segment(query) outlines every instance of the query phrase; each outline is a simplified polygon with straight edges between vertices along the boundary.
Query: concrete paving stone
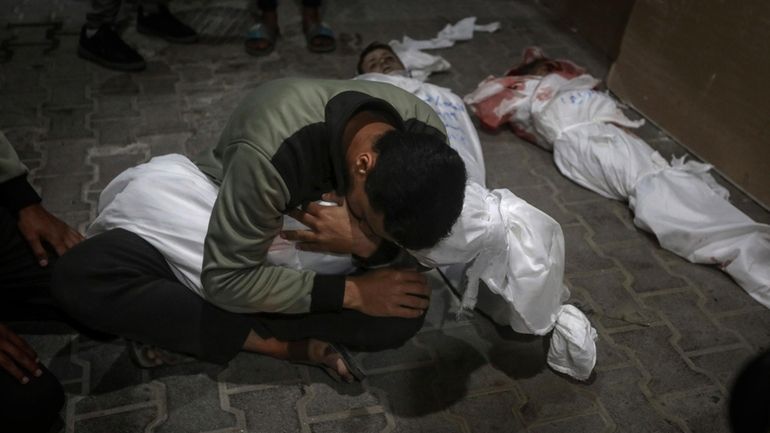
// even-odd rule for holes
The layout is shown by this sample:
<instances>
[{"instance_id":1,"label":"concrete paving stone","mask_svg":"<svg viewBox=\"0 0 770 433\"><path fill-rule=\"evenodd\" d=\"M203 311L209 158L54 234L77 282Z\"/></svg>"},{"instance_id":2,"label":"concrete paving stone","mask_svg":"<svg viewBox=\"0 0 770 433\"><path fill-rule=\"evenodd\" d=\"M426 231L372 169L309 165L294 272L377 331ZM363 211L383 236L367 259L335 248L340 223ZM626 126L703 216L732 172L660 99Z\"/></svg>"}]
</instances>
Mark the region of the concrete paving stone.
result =
<instances>
[{"instance_id":1,"label":"concrete paving stone","mask_svg":"<svg viewBox=\"0 0 770 433\"><path fill-rule=\"evenodd\" d=\"M2 130L6 138L11 144L19 158L24 164L28 164L32 162L40 163L43 156L43 154L38 147L37 143L43 134L42 129L38 128L15 128Z\"/></svg>"},{"instance_id":2,"label":"concrete paving stone","mask_svg":"<svg viewBox=\"0 0 770 433\"><path fill-rule=\"evenodd\" d=\"M93 109L89 107L81 107L79 108L63 108L54 110L50 109L44 111L44 116L49 118L49 130L47 136L48 139L61 139L90 138L94 136L94 132L87 128L86 117Z\"/></svg>"},{"instance_id":3,"label":"concrete paving stone","mask_svg":"<svg viewBox=\"0 0 770 433\"><path fill-rule=\"evenodd\" d=\"M566 203L572 203L586 201L600 202L603 200L608 200L593 192L571 181L559 173L553 162L550 166L538 166L534 168L534 172L539 175L546 177L559 192L560 198Z\"/></svg>"},{"instance_id":4,"label":"concrete paving stone","mask_svg":"<svg viewBox=\"0 0 770 433\"><path fill-rule=\"evenodd\" d=\"M597 376L595 381L587 385L588 389L595 394L612 420L615 428L613 431L633 433L657 433L680 432L683 431L670 419L670 415L663 413L649 402L640 389L638 385L641 379L639 372L634 367L627 367L603 372Z\"/></svg>"},{"instance_id":5,"label":"concrete paving stone","mask_svg":"<svg viewBox=\"0 0 770 433\"><path fill-rule=\"evenodd\" d=\"M493 160L487 162L486 167L491 188L514 188L539 185L546 183L542 178L533 175L527 160L512 152L511 155L499 155Z\"/></svg>"},{"instance_id":6,"label":"concrete paving stone","mask_svg":"<svg viewBox=\"0 0 770 433\"><path fill-rule=\"evenodd\" d=\"M311 384L307 386L306 393L312 396L306 404L305 409L306 415L311 417L369 407L381 404L377 396L365 388L361 382L348 383L335 381L320 368L307 367L310 372L310 378Z\"/></svg>"},{"instance_id":7,"label":"concrete paving stone","mask_svg":"<svg viewBox=\"0 0 770 433\"><path fill-rule=\"evenodd\" d=\"M389 412L402 417L417 418L442 410L461 398L461 395L437 396L433 388L438 376L434 366L395 371L376 375L368 375L368 386L374 392L378 389L384 391L384 397L389 403Z\"/></svg>"},{"instance_id":8,"label":"concrete paving stone","mask_svg":"<svg viewBox=\"0 0 770 433\"><path fill-rule=\"evenodd\" d=\"M91 121L106 119L123 118L137 117L141 114L134 108L134 97L127 95L102 95L94 98L95 102L95 108L94 112L91 116Z\"/></svg>"},{"instance_id":9,"label":"concrete paving stone","mask_svg":"<svg viewBox=\"0 0 770 433\"><path fill-rule=\"evenodd\" d=\"M93 129L97 133L99 145L103 146L108 145L126 145L131 144L134 140L135 135L133 131L140 129L143 120L139 117L130 118L125 118L102 120L92 120L91 124Z\"/></svg>"},{"instance_id":10,"label":"concrete paving stone","mask_svg":"<svg viewBox=\"0 0 770 433\"><path fill-rule=\"evenodd\" d=\"M608 341L607 337L599 334L597 341L596 339L597 357L597 362L596 367L598 371L597 374L602 374L602 369L617 367L619 365L628 363L631 360L625 352Z\"/></svg>"},{"instance_id":11,"label":"concrete paving stone","mask_svg":"<svg viewBox=\"0 0 770 433\"><path fill-rule=\"evenodd\" d=\"M487 358L492 366L514 380L533 376L547 369L546 357L549 346L549 337L544 337L520 334L506 327L497 327L493 329L487 328L481 328L480 332L481 338L486 340L490 343L490 347Z\"/></svg>"},{"instance_id":12,"label":"concrete paving stone","mask_svg":"<svg viewBox=\"0 0 770 433\"><path fill-rule=\"evenodd\" d=\"M451 414L461 417L469 427L469 431L473 433L496 433L523 431L524 427L521 421L515 414L523 402L515 392L511 391L498 392L463 398L448 409Z\"/></svg>"},{"instance_id":13,"label":"concrete paving stone","mask_svg":"<svg viewBox=\"0 0 770 433\"><path fill-rule=\"evenodd\" d=\"M187 154L186 145L185 145L192 135L190 132L183 132L181 133L163 134L140 137L136 140L140 143L147 144L150 149L150 153L153 157L156 156L169 154L173 153L185 155Z\"/></svg>"},{"instance_id":14,"label":"concrete paving stone","mask_svg":"<svg viewBox=\"0 0 770 433\"><path fill-rule=\"evenodd\" d=\"M466 431L461 422L453 419L449 419L441 413L433 413L421 416L417 418L398 416L394 416L395 427L392 431L395 433L458 433Z\"/></svg>"},{"instance_id":15,"label":"concrete paving stone","mask_svg":"<svg viewBox=\"0 0 770 433\"><path fill-rule=\"evenodd\" d=\"M562 225L573 224L579 222L575 214L564 209L557 204L557 200L553 196L554 192L549 185L538 185L540 186L522 188L520 187L510 188L513 193L545 213Z\"/></svg>"},{"instance_id":16,"label":"concrete paving stone","mask_svg":"<svg viewBox=\"0 0 770 433\"><path fill-rule=\"evenodd\" d=\"M302 391L299 386L286 386L240 393L229 396L229 404L231 408L242 411L245 415L246 427L246 432L259 433L268 431L272 433L287 433L300 432L300 423L296 408L297 402L302 396Z\"/></svg>"},{"instance_id":17,"label":"concrete paving stone","mask_svg":"<svg viewBox=\"0 0 770 433\"><path fill-rule=\"evenodd\" d=\"M46 209L55 214L77 211L90 211L90 205L82 200L82 191L84 184L91 180L91 174L80 174L76 175L63 177L49 177L33 178L32 183L39 188L39 193L43 199L42 204Z\"/></svg>"},{"instance_id":18,"label":"concrete paving stone","mask_svg":"<svg viewBox=\"0 0 770 433\"><path fill-rule=\"evenodd\" d=\"M76 48L68 49L61 46L54 55L51 75L61 78L85 78L92 79L92 73L93 69L98 67L87 61L76 56ZM79 37L68 36L60 38L63 44L67 42L72 45L77 45Z\"/></svg>"},{"instance_id":19,"label":"concrete paving stone","mask_svg":"<svg viewBox=\"0 0 770 433\"><path fill-rule=\"evenodd\" d=\"M189 431L190 426L195 426L196 431L206 431L234 427L236 423L235 415L220 408L220 397L217 382L213 377L218 367L210 367L200 372L199 362L188 366L176 366L176 372L170 375L168 370L152 371L155 380L164 383L166 391L166 402L168 418L158 427L154 431L158 433L184 432Z\"/></svg>"},{"instance_id":20,"label":"concrete paving stone","mask_svg":"<svg viewBox=\"0 0 770 433\"><path fill-rule=\"evenodd\" d=\"M572 385L561 377L554 374L550 371L545 371L532 377L516 380L524 396L525 402L519 409L525 424L530 425L535 423L577 415L595 411L595 397L584 391L584 385Z\"/></svg>"},{"instance_id":21,"label":"concrete paving stone","mask_svg":"<svg viewBox=\"0 0 770 433\"><path fill-rule=\"evenodd\" d=\"M750 350L742 348L738 348L689 357L696 366L714 375L719 381L721 385L727 389L730 389L737 375L740 371L755 354Z\"/></svg>"},{"instance_id":22,"label":"concrete paving stone","mask_svg":"<svg viewBox=\"0 0 770 433\"><path fill-rule=\"evenodd\" d=\"M638 293L646 293L660 290L686 287L688 282L678 277L670 274L661 264L656 258L651 249L642 243L636 243L629 245L605 246L603 249L606 255L617 259L626 270L632 275L634 280L631 284L631 288Z\"/></svg>"},{"instance_id":23,"label":"concrete paving stone","mask_svg":"<svg viewBox=\"0 0 770 433\"><path fill-rule=\"evenodd\" d=\"M359 416L312 424L310 427L312 433L372 433L384 431L387 426L387 418L382 414L376 414L372 415Z\"/></svg>"},{"instance_id":24,"label":"concrete paving stone","mask_svg":"<svg viewBox=\"0 0 770 433\"><path fill-rule=\"evenodd\" d=\"M10 95L19 96L26 94L44 92L45 90L41 83L41 68L35 65L23 62L18 58L19 50L14 47L14 57L13 62L0 65L0 85L2 90L0 93L4 98Z\"/></svg>"},{"instance_id":25,"label":"concrete paving stone","mask_svg":"<svg viewBox=\"0 0 770 433\"><path fill-rule=\"evenodd\" d=\"M138 79L137 80L144 95L151 95L153 99L154 99L161 95L176 95L176 84L178 81L178 77L171 77L146 78Z\"/></svg>"},{"instance_id":26,"label":"concrete paving stone","mask_svg":"<svg viewBox=\"0 0 770 433\"><path fill-rule=\"evenodd\" d=\"M219 375L217 379L219 382L224 383L228 388L232 388L242 385L265 385L277 383L286 383L297 382L301 379L297 366L287 362L269 357L251 353L242 352L230 361L224 370Z\"/></svg>"},{"instance_id":27,"label":"concrete paving stone","mask_svg":"<svg viewBox=\"0 0 770 433\"><path fill-rule=\"evenodd\" d=\"M210 66L208 65L188 65L177 69L181 80L185 82L191 82L195 83L200 82L206 82L212 79L214 75Z\"/></svg>"},{"instance_id":28,"label":"concrete paving stone","mask_svg":"<svg viewBox=\"0 0 770 433\"><path fill-rule=\"evenodd\" d=\"M577 288L584 290L590 297L598 309L595 313L595 317L599 320L603 327L610 329L631 324L648 325L660 320L659 316L653 311L637 300L626 286L626 277L619 270L608 270L595 275L570 278L571 283Z\"/></svg>"},{"instance_id":29,"label":"concrete paving stone","mask_svg":"<svg viewBox=\"0 0 770 433\"><path fill-rule=\"evenodd\" d=\"M94 88L94 93L101 95L138 95L140 90L138 85L134 80L132 75L128 73L115 74L110 71L106 77L102 76L97 77L96 84Z\"/></svg>"},{"instance_id":30,"label":"concrete paving stone","mask_svg":"<svg viewBox=\"0 0 770 433\"><path fill-rule=\"evenodd\" d=\"M101 191L116 177L125 170L144 162L146 158L144 154L121 154L105 156L94 156L90 157L90 162L98 167L98 181L89 186L90 190L95 191Z\"/></svg>"},{"instance_id":31,"label":"concrete paving stone","mask_svg":"<svg viewBox=\"0 0 770 433\"><path fill-rule=\"evenodd\" d=\"M46 165L39 170L35 172L35 176L50 176L80 174L91 174L92 168L84 164L89 149L95 145L95 140L50 140L41 142L38 147L45 155Z\"/></svg>"},{"instance_id":32,"label":"concrete paving stone","mask_svg":"<svg viewBox=\"0 0 770 433\"><path fill-rule=\"evenodd\" d=\"M438 377L435 386L438 390L438 394L452 400L459 398L468 393L481 390L502 388L510 385L511 381L504 373L488 363L485 357L484 352L465 340L474 338L475 333L471 332L472 326L450 330L440 331L421 334L419 338L421 342L435 351L438 357L438 361L435 367Z\"/></svg>"},{"instance_id":33,"label":"concrete paving stone","mask_svg":"<svg viewBox=\"0 0 770 433\"><path fill-rule=\"evenodd\" d=\"M694 351L707 349L713 347L740 343L738 337L733 333L725 330L713 322L698 305L700 299L693 293L688 291L661 295L644 298L645 304L662 313L679 332L682 336L676 343L683 351Z\"/></svg>"},{"instance_id":34,"label":"concrete paving stone","mask_svg":"<svg viewBox=\"0 0 770 433\"><path fill-rule=\"evenodd\" d=\"M147 66L140 76L139 74L137 77L140 82L146 79L162 77L176 77L176 73L165 61L155 60L147 62Z\"/></svg>"},{"instance_id":35,"label":"concrete paving stone","mask_svg":"<svg viewBox=\"0 0 770 433\"><path fill-rule=\"evenodd\" d=\"M580 203L567 205L568 210L581 215L583 219L593 231L592 239L598 245L631 240L637 238L637 230L630 225L629 210L625 204L615 201L606 201L597 206L597 203Z\"/></svg>"},{"instance_id":36,"label":"concrete paving stone","mask_svg":"<svg viewBox=\"0 0 770 433\"><path fill-rule=\"evenodd\" d=\"M136 385L130 386L124 384L119 388L100 391L92 391L81 399L75 403L75 413L76 417L85 416L99 412L119 410L121 407L141 404L152 405L157 397L157 391L155 385L146 383L140 383ZM77 394L82 394L82 391L78 391Z\"/></svg>"},{"instance_id":37,"label":"concrete paving stone","mask_svg":"<svg viewBox=\"0 0 770 433\"><path fill-rule=\"evenodd\" d=\"M45 105L46 108L77 107L84 106L91 106L94 102L86 95L89 82L81 78L79 79L64 81L54 81L49 84L50 88L50 98Z\"/></svg>"},{"instance_id":38,"label":"concrete paving stone","mask_svg":"<svg viewBox=\"0 0 770 433\"><path fill-rule=\"evenodd\" d=\"M0 94L0 127L4 130L12 128L29 127L39 128L45 125L44 119L39 114L39 107L47 97L46 93L42 91L34 94L16 95Z\"/></svg>"},{"instance_id":39,"label":"concrete paving stone","mask_svg":"<svg viewBox=\"0 0 770 433\"><path fill-rule=\"evenodd\" d=\"M729 433L730 431L727 414L727 409L728 399L717 390L701 392L671 401L666 401L662 404L669 412L683 419L692 432L705 433Z\"/></svg>"},{"instance_id":40,"label":"concrete paving stone","mask_svg":"<svg viewBox=\"0 0 770 433\"><path fill-rule=\"evenodd\" d=\"M577 416L569 419L540 424L531 427L527 430L532 433L559 433L563 432L582 433L596 433L613 431L611 426L598 414L590 414Z\"/></svg>"},{"instance_id":41,"label":"concrete paving stone","mask_svg":"<svg viewBox=\"0 0 770 433\"><path fill-rule=\"evenodd\" d=\"M145 431L146 427L153 422L157 415L155 407L145 409L123 412L82 420L75 423L75 430L79 433L103 433L107 432L114 433L133 433Z\"/></svg>"},{"instance_id":42,"label":"concrete paving stone","mask_svg":"<svg viewBox=\"0 0 770 433\"><path fill-rule=\"evenodd\" d=\"M562 227L565 240L565 253L568 258L565 265L566 269L565 271L568 276L573 273L580 272L605 270L615 267L615 264L609 259L599 256L596 252L586 240L587 236L587 232L585 228L578 226Z\"/></svg>"},{"instance_id":43,"label":"concrete paving stone","mask_svg":"<svg viewBox=\"0 0 770 433\"><path fill-rule=\"evenodd\" d=\"M672 335L670 330L664 326L652 326L645 328L613 333L612 338L617 344L628 347L639 360L644 367L652 376L648 386L654 395L659 395L674 392L687 390L699 387L713 385L712 381L704 374L694 371L674 348L671 342Z\"/></svg>"},{"instance_id":44,"label":"concrete paving stone","mask_svg":"<svg viewBox=\"0 0 770 433\"><path fill-rule=\"evenodd\" d=\"M770 349L770 311L761 307L756 310L737 315L726 316L718 319L724 326L738 332L756 349L760 351Z\"/></svg>"},{"instance_id":45,"label":"concrete paving stone","mask_svg":"<svg viewBox=\"0 0 770 433\"><path fill-rule=\"evenodd\" d=\"M357 357L359 364L365 372L373 372L380 369L403 368L409 368L409 366L428 364L435 362L428 349L418 342L418 338L414 337L398 348L367 353L367 352L358 353Z\"/></svg>"},{"instance_id":46,"label":"concrete paving stone","mask_svg":"<svg viewBox=\"0 0 770 433\"><path fill-rule=\"evenodd\" d=\"M149 103L138 106L143 115L143 122L134 130L137 136L176 132L183 132L188 130L189 126L181 119L181 107L176 103Z\"/></svg>"},{"instance_id":47,"label":"concrete paving stone","mask_svg":"<svg viewBox=\"0 0 770 433\"><path fill-rule=\"evenodd\" d=\"M82 347L74 354L72 359L75 364L83 367L85 376L83 382L84 392L88 394L77 402L75 409L76 414L105 410L127 405L148 402L154 398L153 388L150 384L144 383L142 371L133 364L127 352L123 340L112 341L86 347Z\"/></svg>"}]
</instances>

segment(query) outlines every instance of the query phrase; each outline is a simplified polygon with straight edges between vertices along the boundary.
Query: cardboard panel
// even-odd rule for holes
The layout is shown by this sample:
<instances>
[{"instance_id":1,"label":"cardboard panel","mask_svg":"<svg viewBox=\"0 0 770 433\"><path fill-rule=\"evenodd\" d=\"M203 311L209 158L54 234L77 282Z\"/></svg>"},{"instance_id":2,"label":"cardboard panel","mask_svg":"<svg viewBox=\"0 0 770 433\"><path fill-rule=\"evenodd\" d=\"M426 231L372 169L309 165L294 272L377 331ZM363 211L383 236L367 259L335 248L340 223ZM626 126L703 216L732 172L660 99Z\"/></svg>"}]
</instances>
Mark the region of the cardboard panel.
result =
<instances>
[{"instance_id":1,"label":"cardboard panel","mask_svg":"<svg viewBox=\"0 0 770 433\"><path fill-rule=\"evenodd\" d=\"M614 60L618 54L624 30L635 0L541 0L541 4L550 10L557 19L564 25L574 30L609 58Z\"/></svg>"},{"instance_id":2,"label":"cardboard panel","mask_svg":"<svg viewBox=\"0 0 770 433\"><path fill-rule=\"evenodd\" d=\"M621 99L631 104L698 156L716 167L719 171L765 206L770 208L770 2L763 0L724 1L720 0L637 0L629 20L618 57L610 72L608 85Z\"/></svg>"}]
</instances>

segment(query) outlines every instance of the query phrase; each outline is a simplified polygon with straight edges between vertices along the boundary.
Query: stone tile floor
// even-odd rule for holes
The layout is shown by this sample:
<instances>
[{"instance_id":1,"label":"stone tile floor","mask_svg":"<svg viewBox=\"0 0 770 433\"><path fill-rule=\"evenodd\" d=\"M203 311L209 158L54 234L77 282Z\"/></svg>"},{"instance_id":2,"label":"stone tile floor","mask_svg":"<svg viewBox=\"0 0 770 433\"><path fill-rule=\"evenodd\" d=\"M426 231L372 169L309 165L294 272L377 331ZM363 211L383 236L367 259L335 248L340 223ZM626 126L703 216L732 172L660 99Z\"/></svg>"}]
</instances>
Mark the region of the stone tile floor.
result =
<instances>
[{"instance_id":1,"label":"stone tile floor","mask_svg":"<svg viewBox=\"0 0 770 433\"><path fill-rule=\"evenodd\" d=\"M481 132L490 187L506 187L555 217L563 225L567 248L567 280L575 302L589 315L599 333L599 358L594 378L583 384L553 373L544 363L548 339L514 334L477 315L457 322L451 312L457 302L435 273L433 302L425 328L400 350L358 355L370 378L359 384L339 385L314 369L243 353L225 367L194 362L146 372L132 366L122 340L93 341L58 323L16 324L67 388L68 400L62 414L66 432L539 432L726 432L725 402L736 370L753 354L770 346L770 314L717 269L688 263L659 247L654 239L634 228L627 207L584 190L559 175L549 154L502 131L496 134ZM281 5L282 36L273 55L258 59L244 55L241 37L251 21L244 1L196 1L172 3L178 15L202 33L198 45L178 46L138 35L131 23L131 9L125 8L126 39L147 56L149 69L139 74L112 73L75 57L78 31L89 4L87 0L0 0L4 12L0 23L0 126L32 170L32 182L43 193L45 206L82 231L94 215L98 193L117 173L154 155L176 152L192 154L213 143L243 89L282 76L352 77L360 48L374 40L431 37L445 24L473 14L480 22L501 21L502 29L440 52L453 64L452 70L431 80L465 95L486 75L501 73L515 62L523 47L536 43L553 55L571 58L602 78L609 63L573 34L561 32L535 4L521 0L447 0L440 2L327 1L325 18L338 32L338 51L323 56L305 51L295 3ZM685 151L654 126L645 126L640 134L665 155ZM770 214L733 187L733 203L757 220L770 223Z\"/></svg>"}]
</instances>

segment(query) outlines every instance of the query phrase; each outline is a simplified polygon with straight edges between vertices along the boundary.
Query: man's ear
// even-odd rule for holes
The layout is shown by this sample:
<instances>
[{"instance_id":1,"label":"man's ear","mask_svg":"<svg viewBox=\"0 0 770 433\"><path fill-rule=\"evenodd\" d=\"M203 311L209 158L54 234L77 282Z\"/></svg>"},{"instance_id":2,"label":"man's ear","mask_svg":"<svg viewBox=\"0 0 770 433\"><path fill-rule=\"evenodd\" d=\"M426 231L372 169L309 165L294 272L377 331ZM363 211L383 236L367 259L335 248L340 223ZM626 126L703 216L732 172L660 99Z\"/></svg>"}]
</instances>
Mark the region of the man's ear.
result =
<instances>
[{"instance_id":1,"label":"man's ear","mask_svg":"<svg viewBox=\"0 0 770 433\"><path fill-rule=\"evenodd\" d=\"M360 175L366 175L370 170L373 166L374 161L374 157L372 153L367 152L363 152L356 157L354 170L355 174Z\"/></svg>"}]
</instances>

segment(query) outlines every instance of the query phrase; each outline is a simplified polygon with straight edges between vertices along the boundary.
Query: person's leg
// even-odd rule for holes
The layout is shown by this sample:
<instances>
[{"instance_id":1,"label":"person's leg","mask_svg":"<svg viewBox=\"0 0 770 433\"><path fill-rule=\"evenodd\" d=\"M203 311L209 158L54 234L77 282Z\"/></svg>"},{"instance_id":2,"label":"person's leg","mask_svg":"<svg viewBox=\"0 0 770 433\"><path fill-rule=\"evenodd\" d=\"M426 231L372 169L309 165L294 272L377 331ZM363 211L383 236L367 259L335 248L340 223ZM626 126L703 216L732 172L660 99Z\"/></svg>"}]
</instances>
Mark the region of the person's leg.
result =
<instances>
[{"instance_id":1,"label":"person's leg","mask_svg":"<svg viewBox=\"0 0 770 433\"><path fill-rule=\"evenodd\" d=\"M225 363L239 352L252 326L249 317L224 311L207 302L180 283L175 277L160 252L139 236L121 229L115 229L85 240L62 257L53 275L52 292L65 311L88 327L177 352L191 355L210 362Z\"/></svg>"},{"instance_id":2,"label":"person's leg","mask_svg":"<svg viewBox=\"0 0 770 433\"><path fill-rule=\"evenodd\" d=\"M0 369L0 425L3 431L14 432L47 433L59 417L59 413L64 403L64 393L59 381L42 365L43 374L39 377L34 377L26 384L22 384L4 370Z\"/></svg>"},{"instance_id":3,"label":"person's leg","mask_svg":"<svg viewBox=\"0 0 770 433\"><path fill-rule=\"evenodd\" d=\"M78 50L78 56L98 64L106 68L123 71L140 71L146 67L146 63L139 53L123 41L114 28L114 25L120 9L121 0L92 0L92 8L86 17L87 22L81 29Z\"/></svg>"},{"instance_id":4,"label":"person's leg","mask_svg":"<svg viewBox=\"0 0 770 433\"><path fill-rule=\"evenodd\" d=\"M97 29L104 25L113 25L115 22L119 12L121 4L121 0L92 0L92 5L91 9L86 16L86 26L90 29Z\"/></svg>"},{"instance_id":5,"label":"person's leg","mask_svg":"<svg viewBox=\"0 0 770 433\"><path fill-rule=\"evenodd\" d=\"M137 13L137 31L144 34L162 38L170 42L179 43L192 43L197 41L198 37L197 33L191 28L172 15L168 8L168 0L140 0Z\"/></svg>"},{"instance_id":6,"label":"person's leg","mask_svg":"<svg viewBox=\"0 0 770 433\"><path fill-rule=\"evenodd\" d=\"M305 33L309 50L315 52L326 52L333 51L336 47L336 40L333 31L328 27L322 24L320 13L321 0L302 0L302 23L303 33Z\"/></svg>"},{"instance_id":7,"label":"person's leg","mask_svg":"<svg viewBox=\"0 0 770 433\"><path fill-rule=\"evenodd\" d=\"M81 243L62 257L54 273L52 285L53 294L66 312L89 327L170 350L192 355L211 362L225 363L243 349L283 359L302 361L320 361L312 356L298 356L297 350L308 352L323 348L308 340L337 343L373 350L399 346L421 328L423 319L378 318L347 310L337 313L322 313L293 315L271 314L236 314L218 308L198 296L177 281L160 252L137 235L121 229L117 229L100 234Z\"/></svg>"},{"instance_id":8,"label":"person's leg","mask_svg":"<svg viewBox=\"0 0 770 433\"><path fill-rule=\"evenodd\" d=\"M257 5L260 10L261 15L260 22L256 24L250 29L244 42L245 51L249 54L257 56L261 56L269 54L273 50L279 31L277 12L277 0L258 0Z\"/></svg>"}]
</instances>

